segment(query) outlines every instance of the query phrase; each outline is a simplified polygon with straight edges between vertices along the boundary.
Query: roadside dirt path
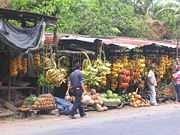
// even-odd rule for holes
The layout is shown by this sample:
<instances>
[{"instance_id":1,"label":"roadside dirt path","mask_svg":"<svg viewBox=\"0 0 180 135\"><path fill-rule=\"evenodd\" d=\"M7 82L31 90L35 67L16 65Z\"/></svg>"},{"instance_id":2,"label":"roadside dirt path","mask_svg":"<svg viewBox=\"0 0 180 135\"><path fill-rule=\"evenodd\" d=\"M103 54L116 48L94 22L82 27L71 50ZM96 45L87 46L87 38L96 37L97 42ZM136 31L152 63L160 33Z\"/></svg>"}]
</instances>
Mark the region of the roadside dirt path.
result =
<instances>
[{"instance_id":1,"label":"roadside dirt path","mask_svg":"<svg viewBox=\"0 0 180 135\"><path fill-rule=\"evenodd\" d=\"M23 134L23 131L29 131L33 128L41 129L48 128L52 127L50 128L56 127L57 129L57 124L59 128L64 127L72 127L70 126L74 123L84 123L84 124L88 122L107 121L113 119L121 117L122 119L131 118L135 118L139 116L150 116L155 114L156 115L166 112L169 113L175 111L180 111L180 104L176 104L170 103L172 104L167 104L163 103L158 106L154 106L137 108L126 106L120 109L115 109L104 112L95 112L97 111L87 112L87 114L88 116L84 118L80 118L73 120L68 117L69 116L45 115L41 115L36 118L26 119L13 120L9 119L4 120L0 120L0 133L3 135L14 135L12 134L16 131L21 131L21 129Z\"/></svg>"}]
</instances>

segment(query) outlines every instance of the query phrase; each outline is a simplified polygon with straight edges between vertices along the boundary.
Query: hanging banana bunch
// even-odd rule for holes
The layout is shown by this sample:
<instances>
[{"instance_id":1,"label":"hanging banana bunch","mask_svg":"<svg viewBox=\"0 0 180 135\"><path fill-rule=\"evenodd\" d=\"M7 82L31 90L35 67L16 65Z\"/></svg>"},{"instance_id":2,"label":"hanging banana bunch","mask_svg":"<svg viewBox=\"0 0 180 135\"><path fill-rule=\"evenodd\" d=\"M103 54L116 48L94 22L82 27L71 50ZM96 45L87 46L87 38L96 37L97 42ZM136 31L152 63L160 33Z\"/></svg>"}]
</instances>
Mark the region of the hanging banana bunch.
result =
<instances>
[{"instance_id":1,"label":"hanging banana bunch","mask_svg":"<svg viewBox=\"0 0 180 135\"><path fill-rule=\"evenodd\" d=\"M46 57L43 58L44 64L44 69L46 69L47 70L52 68L52 63L51 59L46 56Z\"/></svg>"},{"instance_id":2,"label":"hanging banana bunch","mask_svg":"<svg viewBox=\"0 0 180 135\"><path fill-rule=\"evenodd\" d=\"M66 75L66 71L63 69L49 69L46 73L46 78L47 82L52 84L57 87L59 87L61 84L66 82L66 78L65 80Z\"/></svg>"},{"instance_id":3,"label":"hanging banana bunch","mask_svg":"<svg viewBox=\"0 0 180 135\"><path fill-rule=\"evenodd\" d=\"M34 68L37 70L41 68L41 58L40 54L35 54L33 58L34 58Z\"/></svg>"},{"instance_id":4,"label":"hanging banana bunch","mask_svg":"<svg viewBox=\"0 0 180 135\"><path fill-rule=\"evenodd\" d=\"M59 58L57 66L58 69L64 69L66 71L66 74L67 74L67 72L69 71L70 61L69 57L66 56L62 56L61 58ZM67 75L66 76L67 76Z\"/></svg>"},{"instance_id":5,"label":"hanging banana bunch","mask_svg":"<svg viewBox=\"0 0 180 135\"><path fill-rule=\"evenodd\" d=\"M66 78L67 74L66 70L63 68L59 67L59 70L56 65L57 65L55 62L55 53L54 53L51 58L51 65L54 67L47 70L45 75L46 77L46 81L54 86L59 87L61 84L66 82Z\"/></svg>"},{"instance_id":6,"label":"hanging banana bunch","mask_svg":"<svg viewBox=\"0 0 180 135\"><path fill-rule=\"evenodd\" d=\"M16 59L11 59L10 62L10 76L12 77L16 77L18 74L18 64Z\"/></svg>"},{"instance_id":7,"label":"hanging banana bunch","mask_svg":"<svg viewBox=\"0 0 180 135\"><path fill-rule=\"evenodd\" d=\"M101 54L93 63L93 68L97 69L98 71L97 76L101 78L101 81L99 83L101 87L102 87L106 86L107 82L107 75L111 73L111 65L106 59L105 61L105 56L104 52L102 52L104 55L104 61L102 61L101 56Z\"/></svg>"},{"instance_id":8,"label":"hanging banana bunch","mask_svg":"<svg viewBox=\"0 0 180 135\"><path fill-rule=\"evenodd\" d=\"M27 58L22 58L22 72L25 74L27 74Z\"/></svg>"},{"instance_id":9,"label":"hanging banana bunch","mask_svg":"<svg viewBox=\"0 0 180 135\"><path fill-rule=\"evenodd\" d=\"M83 73L85 80L85 87L90 88L88 87L94 86L98 86L98 87L100 86L99 82L103 79L100 77L98 77L98 69L94 68L87 54L85 53L84 53L86 57L86 60L85 58L82 65L82 69L83 68L81 72Z\"/></svg>"},{"instance_id":10,"label":"hanging banana bunch","mask_svg":"<svg viewBox=\"0 0 180 135\"><path fill-rule=\"evenodd\" d=\"M17 69L19 72L22 71L23 67L22 64L22 60L20 56L18 56L17 58L16 56L17 65Z\"/></svg>"},{"instance_id":11,"label":"hanging banana bunch","mask_svg":"<svg viewBox=\"0 0 180 135\"><path fill-rule=\"evenodd\" d=\"M160 79L164 78L166 74L166 79L168 77L170 79L172 77L169 72L171 72L167 70L172 70L173 69L173 65L174 61L172 58L168 58L168 57L169 56L165 55L161 57L160 60L159 65L157 69L157 74Z\"/></svg>"}]
</instances>

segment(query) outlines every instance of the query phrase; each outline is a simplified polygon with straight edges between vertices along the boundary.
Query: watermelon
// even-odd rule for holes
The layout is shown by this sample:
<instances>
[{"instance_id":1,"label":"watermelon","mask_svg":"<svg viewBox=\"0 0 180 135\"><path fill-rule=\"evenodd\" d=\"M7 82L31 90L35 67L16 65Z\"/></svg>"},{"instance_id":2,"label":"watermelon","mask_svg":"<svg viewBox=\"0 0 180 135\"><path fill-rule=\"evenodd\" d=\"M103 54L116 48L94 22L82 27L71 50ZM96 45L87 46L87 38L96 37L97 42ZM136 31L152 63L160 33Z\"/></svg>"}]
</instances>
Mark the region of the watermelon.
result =
<instances>
[{"instance_id":1,"label":"watermelon","mask_svg":"<svg viewBox=\"0 0 180 135\"><path fill-rule=\"evenodd\" d=\"M118 96L118 94L114 93L113 96L113 98L117 98Z\"/></svg>"},{"instance_id":2,"label":"watermelon","mask_svg":"<svg viewBox=\"0 0 180 135\"><path fill-rule=\"evenodd\" d=\"M113 94L109 94L107 95L108 99L112 99L113 98Z\"/></svg>"},{"instance_id":3,"label":"watermelon","mask_svg":"<svg viewBox=\"0 0 180 135\"><path fill-rule=\"evenodd\" d=\"M107 98L103 98L100 100L104 102L102 103L108 102L108 99Z\"/></svg>"},{"instance_id":4,"label":"watermelon","mask_svg":"<svg viewBox=\"0 0 180 135\"><path fill-rule=\"evenodd\" d=\"M114 99L108 99L110 100L108 101L113 103L114 101Z\"/></svg>"},{"instance_id":5,"label":"watermelon","mask_svg":"<svg viewBox=\"0 0 180 135\"><path fill-rule=\"evenodd\" d=\"M109 90L106 92L108 95L114 93L110 90Z\"/></svg>"},{"instance_id":6,"label":"watermelon","mask_svg":"<svg viewBox=\"0 0 180 135\"><path fill-rule=\"evenodd\" d=\"M121 100L120 99L116 99L116 103L121 103Z\"/></svg>"}]
</instances>

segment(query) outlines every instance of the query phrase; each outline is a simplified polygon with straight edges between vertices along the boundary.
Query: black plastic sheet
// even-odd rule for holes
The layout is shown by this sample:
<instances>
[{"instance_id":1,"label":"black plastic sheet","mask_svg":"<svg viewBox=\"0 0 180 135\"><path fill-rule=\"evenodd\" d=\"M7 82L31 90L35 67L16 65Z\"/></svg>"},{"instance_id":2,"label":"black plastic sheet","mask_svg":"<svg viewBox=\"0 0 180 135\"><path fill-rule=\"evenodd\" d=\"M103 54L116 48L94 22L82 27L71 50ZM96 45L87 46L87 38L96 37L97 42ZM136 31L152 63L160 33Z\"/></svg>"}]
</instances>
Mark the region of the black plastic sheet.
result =
<instances>
[{"instance_id":1,"label":"black plastic sheet","mask_svg":"<svg viewBox=\"0 0 180 135\"><path fill-rule=\"evenodd\" d=\"M26 50L30 48L34 48L39 45L42 35L42 33L44 29L42 21L39 25L38 25L34 27L28 28L19 28L15 27L10 24L5 20L4 19L0 19L0 42L4 44L5 45L10 46L8 47L22 50Z\"/></svg>"}]
</instances>

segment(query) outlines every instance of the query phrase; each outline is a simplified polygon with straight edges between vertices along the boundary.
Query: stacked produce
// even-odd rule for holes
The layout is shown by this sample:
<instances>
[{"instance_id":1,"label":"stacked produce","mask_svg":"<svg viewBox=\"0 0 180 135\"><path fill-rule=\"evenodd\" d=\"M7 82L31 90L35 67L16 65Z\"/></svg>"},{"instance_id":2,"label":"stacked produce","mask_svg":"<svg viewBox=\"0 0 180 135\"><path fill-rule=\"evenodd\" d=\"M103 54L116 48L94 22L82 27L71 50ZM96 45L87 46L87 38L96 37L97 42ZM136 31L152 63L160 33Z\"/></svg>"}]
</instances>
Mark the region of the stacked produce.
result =
<instances>
[{"instance_id":1,"label":"stacked produce","mask_svg":"<svg viewBox=\"0 0 180 135\"><path fill-rule=\"evenodd\" d=\"M117 104L125 103L129 103L130 102L130 98L127 94L120 96L118 94L114 93L110 90L106 90L108 91L106 93L102 93L103 98L100 100L104 102L102 103L119 103Z\"/></svg>"},{"instance_id":2,"label":"stacked produce","mask_svg":"<svg viewBox=\"0 0 180 135\"><path fill-rule=\"evenodd\" d=\"M159 95L160 93L162 97L165 98L173 98L174 97L175 98L176 97L175 92L176 94L175 89L170 83L169 85L165 83L161 83L159 86Z\"/></svg>"},{"instance_id":3,"label":"stacked produce","mask_svg":"<svg viewBox=\"0 0 180 135\"><path fill-rule=\"evenodd\" d=\"M91 89L90 93L87 95L83 95L82 102L85 104L89 104L93 105L94 104L98 104L102 105L104 103L101 101L101 97L102 98L104 97L100 94L95 92L97 91L95 89Z\"/></svg>"},{"instance_id":4,"label":"stacked produce","mask_svg":"<svg viewBox=\"0 0 180 135\"><path fill-rule=\"evenodd\" d=\"M54 102L53 98L51 94L44 94L40 95L39 97L37 97L34 95L32 95L28 97L25 99L23 104L19 110L24 111L22 110L33 109L44 110L55 109L56 107L55 100Z\"/></svg>"},{"instance_id":5,"label":"stacked produce","mask_svg":"<svg viewBox=\"0 0 180 135\"><path fill-rule=\"evenodd\" d=\"M37 100L38 102L38 97L34 96L36 95L32 95L30 96L25 99L23 104L21 108L32 108L32 106Z\"/></svg>"},{"instance_id":6,"label":"stacked produce","mask_svg":"<svg viewBox=\"0 0 180 135\"><path fill-rule=\"evenodd\" d=\"M23 58L19 56L15 58L10 60L10 75L11 77L15 77L19 74L17 73L23 72L25 75L27 72L27 58Z\"/></svg>"},{"instance_id":7,"label":"stacked produce","mask_svg":"<svg viewBox=\"0 0 180 135\"><path fill-rule=\"evenodd\" d=\"M129 93L128 96L131 97L131 105L134 107L141 107L150 106L150 105L149 101L144 99L139 95L135 92L131 93Z\"/></svg>"},{"instance_id":8,"label":"stacked produce","mask_svg":"<svg viewBox=\"0 0 180 135\"><path fill-rule=\"evenodd\" d=\"M118 96L121 101L121 103L129 103L127 104L131 103L131 97L127 94L123 94L125 95Z\"/></svg>"},{"instance_id":9,"label":"stacked produce","mask_svg":"<svg viewBox=\"0 0 180 135\"><path fill-rule=\"evenodd\" d=\"M96 105L97 112L98 111L107 111L108 109L108 107L104 106L103 107L103 102L100 100L104 97L100 94L95 92L97 91L95 89L91 89L91 91L88 95L84 95L82 99L82 103L90 105Z\"/></svg>"},{"instance_id":10,"label":"stacked produce","mask_svg":"<svg viewBox=\"0 0 180 135\"><path fill-rule=\"evenodd\" d=\"M47 110L51 109L55 109L56 107L55 100L54 102L53 98L51 94L45 94L40 96L39 95L38 101L35 102L32 106L33 109L37 109L42 110L43 109Z\"/></svg>"},{"instance_id":11,"label":"stacked produce","mask_svg":"<svg viewBox=\"0 0 180 135\"><path fill-rule=\"evenodd\" d=\"M34 68L37 70L41 68L41 58L40 54L35 54L34 57Z\"/></svg>"}]
</instances>

